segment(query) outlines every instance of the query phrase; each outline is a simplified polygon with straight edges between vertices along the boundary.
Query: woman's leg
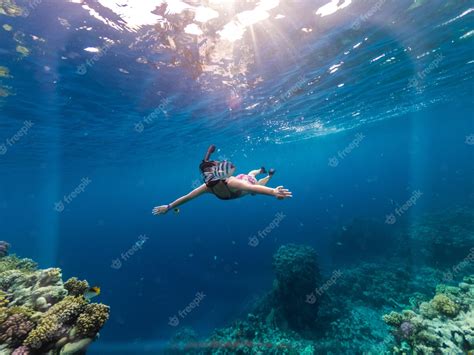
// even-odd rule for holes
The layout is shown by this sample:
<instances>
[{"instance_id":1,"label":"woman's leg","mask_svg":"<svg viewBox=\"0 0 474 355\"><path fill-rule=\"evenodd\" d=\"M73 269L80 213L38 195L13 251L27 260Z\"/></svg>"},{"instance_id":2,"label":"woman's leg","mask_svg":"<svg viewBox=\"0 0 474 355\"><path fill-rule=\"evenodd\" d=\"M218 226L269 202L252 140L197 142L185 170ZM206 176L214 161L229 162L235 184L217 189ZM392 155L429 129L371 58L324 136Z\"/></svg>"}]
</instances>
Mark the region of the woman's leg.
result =
<instances>
[{"instance_id":1,"label":"woman's leg","mask_svg":"<svg viewBox=\"0 0 474 355\"><path fill-rule=\"evenodd\" d=\"M258 179L258 184L261 185L265 186L270 180L272 176L273 175L268 175L268 176L259 180Z\"/></svg>"},{"instance_id":2,"label":"woman's leg","mask_svg":"<svg viewBox=\"0 0 474 355\"><path fill-rule=\"evenodd\" d=\"M275 171L274 169L270 169L267 177L264 178L259 180L258 183L259 185L263 185L264 186L269 182L273 175L274 175Z\"/></svg>"},{"instance_id":3,"label":"woman's leg","mask_svg":"<svg viewBox=\"0 0 474 355\"><path fill-rule=\"evenodd\" d=\"M250 171L247 175L249 175L253 177L255 177L260 174L266 172L265 170L266 169L262 167L262 168L255 170Z\"/></svg>"}]
</instances>

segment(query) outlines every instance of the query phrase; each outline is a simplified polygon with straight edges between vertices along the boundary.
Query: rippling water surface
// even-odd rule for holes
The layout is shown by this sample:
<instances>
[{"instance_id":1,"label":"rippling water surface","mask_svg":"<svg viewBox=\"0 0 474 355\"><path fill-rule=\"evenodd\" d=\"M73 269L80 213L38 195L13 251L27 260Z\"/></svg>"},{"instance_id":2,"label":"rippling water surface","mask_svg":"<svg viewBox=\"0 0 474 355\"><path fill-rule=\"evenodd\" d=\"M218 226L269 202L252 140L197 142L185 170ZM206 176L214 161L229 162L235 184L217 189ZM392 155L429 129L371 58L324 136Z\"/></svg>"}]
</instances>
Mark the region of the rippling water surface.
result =
<instances>
[{"instance_id":1,"label":"rippling water surface","mask_svg":"<svg viewBox=\"0 0 474 355\"><path fill-rule=\"evenodd\" d=\"M96 154L105 160L113 159L118 148L122 159L127 159L131 150L149 155L149 148L173 150L184 144L195 144L212 136L232 136L235 141L249 146L267 142L284 143L346 130L380 120L398 118L409 112L418 111L437 103L472 99L473 60L472 55L472 19L474 9L465 1L306 1L211 1L200 3L158 0L139 3L131 1L2 1L3 10L1 40L3 74L1 102L5 132L14 132L26 116L38 123L34 138L36 155L43 155L56 141L66 159ZM21 148L23 158L32 153ZM97 149L99 141L108 147Z\"/></svg>"}]
</instances>

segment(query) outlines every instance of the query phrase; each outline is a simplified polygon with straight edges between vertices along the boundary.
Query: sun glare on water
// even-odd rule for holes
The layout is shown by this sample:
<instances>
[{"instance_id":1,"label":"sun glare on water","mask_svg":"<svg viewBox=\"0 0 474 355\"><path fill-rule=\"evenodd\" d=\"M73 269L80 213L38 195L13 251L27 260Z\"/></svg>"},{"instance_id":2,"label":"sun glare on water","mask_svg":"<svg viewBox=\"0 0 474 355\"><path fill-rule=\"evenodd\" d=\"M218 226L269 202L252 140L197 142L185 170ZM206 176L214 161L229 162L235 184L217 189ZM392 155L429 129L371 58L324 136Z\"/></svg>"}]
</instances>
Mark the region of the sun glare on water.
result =
<instances>
[{"instance_id":1,"label":"sun glare on water","mask_svg":"<svg viewBox=\"0 0 474 355\"><path fill-rule=\"evenodd\" d=\"M287 41L283 23L292 17L291 6L282 6L292 4L289 0L214 0L200 1L178 0L96 0L99 4L119 17L119 21L114 17L106 17L105 13L81 0L68 0L72 2L81 2L83 8L93 17L121 32L125 31L138 33L137 42L145 42L157 53L169 52L173 61L162 61L158 55L153 59L143 57L137 58L137 62L154 65L158 69L180 67L187 71L193 79L198 80L212 91L224 86L229 88L233 95L239 96L239 89L258 83L250 83L245 79L251 66L259 56L259 52L265 43L258 43L263 39L257 35L265 32L268 36L269 43L291 47L291 43ZM315 23L318 18L331 15L351 5L352 0L328 0L313 9ZM292 26L308 35L313 32L312 25L304 26L295 21ZM83 50L93 53L97 46L91 46Z\"/></svg>"}]
</instances>

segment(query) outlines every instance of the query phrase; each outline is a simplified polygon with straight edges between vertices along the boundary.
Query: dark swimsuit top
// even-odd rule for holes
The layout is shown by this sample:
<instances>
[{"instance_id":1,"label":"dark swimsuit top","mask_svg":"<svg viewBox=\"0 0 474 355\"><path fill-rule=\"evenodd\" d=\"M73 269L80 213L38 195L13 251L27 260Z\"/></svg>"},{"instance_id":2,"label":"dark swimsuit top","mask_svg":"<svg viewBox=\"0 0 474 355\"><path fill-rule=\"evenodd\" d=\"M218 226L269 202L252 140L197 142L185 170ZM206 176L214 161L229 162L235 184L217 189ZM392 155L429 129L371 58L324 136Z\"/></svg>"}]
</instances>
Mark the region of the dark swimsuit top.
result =
<instances>
[{"instance_id":1,"label":"dark swimsuit top","mask_svg":"<svg viewBox=\"0 0 474 355\"><path fill-rule=\"evenodd\" d=\"M204 177L206 185L217 198L224 200L229 200L238 198L242 196L242 191L233 192L228 186L226 180L218 179L214 179L212 175L206 173L210 173L210 169L219 163L216 161L211 161L203 160L199 167ZM225 186L225 188L221 187L220 189L216 189L217 185ZM223 190L227 190L227 192Z\"/></svg>"},{"instance_id":2,"label":"dark swimsuit top","mask_svg":"<svg viewBox=\"0 0 474 355\"><path fill-rule=\"evenodd\" d=\"M217 197L222 200L228 200L235 199L241 197L242 191L233 192L228 186L226 181L224 180L217 180L219 181L214 181L207 184L213 194ZM215 191L215 187L218 185L225 186L229 194L226 196L218 195L220 194Z\"/></svg>"}]
</instances>

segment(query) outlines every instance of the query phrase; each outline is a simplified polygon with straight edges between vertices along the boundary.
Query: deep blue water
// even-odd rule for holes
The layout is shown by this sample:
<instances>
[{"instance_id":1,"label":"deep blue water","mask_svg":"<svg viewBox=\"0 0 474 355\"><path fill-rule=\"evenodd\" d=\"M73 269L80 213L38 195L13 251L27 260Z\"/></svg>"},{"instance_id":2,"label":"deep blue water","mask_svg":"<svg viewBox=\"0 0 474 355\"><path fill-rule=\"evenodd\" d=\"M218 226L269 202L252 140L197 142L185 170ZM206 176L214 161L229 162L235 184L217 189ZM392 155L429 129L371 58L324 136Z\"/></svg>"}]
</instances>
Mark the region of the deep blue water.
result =
<instances>
[{"instance_id":1,"label":"deep blue water","mask_svg":"<svg viewBox=\"0 0 474 355\"><path fill-rule=\"evenodd\" d=\"M327 1L284 1L269 11L270 19L258 22L221 54L222 44L215 33L221 22L201 26L206 33L191 41L176 27L160 37L158 28L144 23L132 29L102 2L83 1L79 3L47 0L37 4L16 1L32 11L25 17L0 15L1 25L10 24L11 30L0 29L0 65L10 71L0 79L5 95L0 95L0 142L8 149L0 158L0 238L9 241L17 254L37 260L42 267L61 266L65 278L75 275L103 288L99 300L111 306L111 318L91 352L133 353L153 342L157 348L177 331L168 325L168 317L187 305L198 291L206 294L205 300L181 323L204 335L240 316L255 298L271 288L273 277L271 257L280 245L291 242L311 245L318 251L322 271L328 274L337 266L330 256L331 236L358 217L369 217L382 222L418 189L424 194L394 225L408 226L416 215L460 206L474 207L474 150L473 84L473 6L466 1L339 1L340 10L324 17L315 14ZM278 170L270 185L285 185L295 196L285 202L258 195L224 203L209 194L182 206L179 215L152 216L152 207L168 203L191 190L199 178L198 165L210 143L218 145L217 157L231 159L243 173L263 165ZM279 212L287 217L256 247L248 246L249 239L267 226ZM257 6L251 1L233 4L223 17ZM28 119L34 125L14 144L8 143ZM125 261L122 257L143 235L149 239ZM64 200L85 179L91 180L78 196ZM204 56L198 44L205 38L214 45ZM341 153L359 134L361 143ZM119 270L110 266L116 258L123 259ZM88 8L94 9L109 25L90 14ZM96 59L88 47L103 48ZM54 207L61 199L66 208L59 213ZM177 22L181 15L165 15L170 22ZM27 55L20 53L17 46L28 48ZM88 60L85 74L77 71ZM329 161L337 156L337 167Z\"/></svg>"}]
</instances>

